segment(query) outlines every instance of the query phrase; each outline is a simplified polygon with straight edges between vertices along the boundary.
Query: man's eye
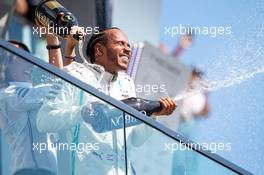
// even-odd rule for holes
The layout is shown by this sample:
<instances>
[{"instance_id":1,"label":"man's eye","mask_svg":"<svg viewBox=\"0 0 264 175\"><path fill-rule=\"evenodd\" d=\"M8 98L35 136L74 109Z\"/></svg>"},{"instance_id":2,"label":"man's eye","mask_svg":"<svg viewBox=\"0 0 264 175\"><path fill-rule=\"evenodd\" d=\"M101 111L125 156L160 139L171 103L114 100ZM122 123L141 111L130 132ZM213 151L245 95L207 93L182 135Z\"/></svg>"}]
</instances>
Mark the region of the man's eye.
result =
<instances>
[{"instance_id":1,"label":"man's eye","mask_svg":"<svg viewBox=\"0 0 264 175\"><path fill-rule=\"evenodd\" d=\"M122 45L123 45L123 42L122 41L118 41L117 44Z\"/></svg>"}]
</instances>

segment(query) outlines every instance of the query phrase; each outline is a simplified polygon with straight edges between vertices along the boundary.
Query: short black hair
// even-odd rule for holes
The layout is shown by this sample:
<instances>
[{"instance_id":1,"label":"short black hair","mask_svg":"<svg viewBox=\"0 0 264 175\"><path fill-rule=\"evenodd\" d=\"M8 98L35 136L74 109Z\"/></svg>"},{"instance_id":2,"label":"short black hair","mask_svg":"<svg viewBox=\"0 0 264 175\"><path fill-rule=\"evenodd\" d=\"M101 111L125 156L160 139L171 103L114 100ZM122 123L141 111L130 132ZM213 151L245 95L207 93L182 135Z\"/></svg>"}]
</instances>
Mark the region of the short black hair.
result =
<instances>
[{"instance_id":1,"label":"short black hair","mask_svg":"<svg viewBox=\"0 0 264 175\"><path fill-rule=\"evenodd\" d=\"M192 75L198 77L198 78L202 78L204 74L205 73L201 70L195 67L192 69Z\"/></svg>"},{"instance_id":2,"label":"short black hair","mask_svg":"<svg viewBox=\"0 0 264 175\"><path fill-rule=\"evenodd\" d=\"M87 57L91 58L90 59L90 62L94 64L95 58L94 48L95 44L100 43L105 44L107 41L109 36L106 33L106 31L114 29L120 30L122 30L116 27L112 27L110 28L106 28L99 30L99 33L95 34L92 35L87 45L86 49L86 53Z\"/></svg>"},{"instance_id":3,"label":"short black hair","mask_svg":"<svg viewBox=\"0 0 264 175\"><path fill-rule=\"evenodd\" d=\"M28 47L24 44L23 43L16 40L8 40L8 42L14 44L18 45L18 47L29 53L30 53L30 51Z\"/></svg>"}]
</instances>

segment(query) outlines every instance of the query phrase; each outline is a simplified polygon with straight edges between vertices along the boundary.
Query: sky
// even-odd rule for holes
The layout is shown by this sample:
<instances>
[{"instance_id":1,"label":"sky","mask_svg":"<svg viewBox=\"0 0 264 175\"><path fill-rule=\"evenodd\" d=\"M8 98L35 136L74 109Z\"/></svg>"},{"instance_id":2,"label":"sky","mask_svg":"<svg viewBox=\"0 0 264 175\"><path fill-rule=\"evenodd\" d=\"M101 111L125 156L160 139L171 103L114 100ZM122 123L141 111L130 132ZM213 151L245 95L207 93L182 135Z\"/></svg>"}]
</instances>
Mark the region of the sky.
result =
<instances>
[{"instance_id":1,"label":"sky","mask_svg":"<svg viewBox=\"0 0 264 175\"><path fill-rule=\"evenodd\" d=\"M264 158L264 138L263 134L264 130L264 104L263 100L264 94L264 20L264 0L247 1L245 0L235 0L231 1L227 0L216 1L204 0L163 0L161 6L160 41L166 44L170 51L178 44L179 35L174 36L167 34L165 28L184 26L207 27L231 27L231 34L216 35L216 37L204 34L196 34L193 43L180 57L181 61L188 65L197 66L205 72L205 79L214 86L215 91L211 92L209 97L211 110L210 118L198 120L195 127L195 132L191 133L191 138L195 141L200 143L205 142L220 142L231 143L232 147L232 151L221 151L216 154L218 154L255 174L260 175L264 170L263 164Z\"/></svg>"}]
</instances>

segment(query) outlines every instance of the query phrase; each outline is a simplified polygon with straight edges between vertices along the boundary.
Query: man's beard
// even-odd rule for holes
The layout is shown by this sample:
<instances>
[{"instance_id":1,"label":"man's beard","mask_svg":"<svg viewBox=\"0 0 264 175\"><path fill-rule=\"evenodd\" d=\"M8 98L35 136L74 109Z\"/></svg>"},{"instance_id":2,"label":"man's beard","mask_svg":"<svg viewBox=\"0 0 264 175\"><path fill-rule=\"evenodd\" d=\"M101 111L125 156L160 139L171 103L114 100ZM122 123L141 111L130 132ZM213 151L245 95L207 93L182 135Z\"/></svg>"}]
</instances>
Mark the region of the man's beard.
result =
<instances>
[{"instance_id":1,"label":"man's beard","mask_svg":"<svg viewBox=\"0 0 264 175\"><path fill-rule=\"evenodd\" d=\"M127 69L127 67L124 67L119 64L118 55L116 55L114 51L112 49L108 49L107 56L108 59L113 65L115 67L119 70L117 71L126 71Z\"/></svg>"},{"instance_id":2,"label":"man's beard","mask_svg":"<svg viewBox=\"0 0 264 175\"><path fill-rule=\"evenodd\" d=\"M116 62L116 64L118 59L117 56L115 58L113 51L110 49L108 49L107 56L108 60L110 60L112 62Z\"/></svg>"}]
</instances>

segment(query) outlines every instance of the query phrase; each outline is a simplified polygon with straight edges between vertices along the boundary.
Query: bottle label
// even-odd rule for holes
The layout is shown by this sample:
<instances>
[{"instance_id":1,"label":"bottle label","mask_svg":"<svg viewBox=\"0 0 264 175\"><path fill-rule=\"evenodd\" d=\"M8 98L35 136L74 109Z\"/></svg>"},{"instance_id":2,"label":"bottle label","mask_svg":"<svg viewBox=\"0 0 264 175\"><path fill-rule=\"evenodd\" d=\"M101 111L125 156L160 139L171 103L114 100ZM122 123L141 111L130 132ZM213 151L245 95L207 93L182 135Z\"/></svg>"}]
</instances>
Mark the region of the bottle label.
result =
<instances>
[{"instance_id":1,"label":"bottle label","mask_svg":"<svg viewBox=\"0 0 264 175\"><path fill-rule=\"evenodd\" d=\"M52 10L56 8L62 7L63 6L56 1L49 1L45 3L46 5L47 6Z\"/></svg>"},{"instance_id":2,"label":"bottle label","mask_svg":"<svg viewBox=\"0 0 264 175\"><path fill-rule=\"evenodd\" d=\"M111 124L109 128L111 128L108 130L122 129L124 126L124 119L123 115L119 115L121 116L112 117L111 120ZM125 116L125 121L126 127L129 127L141 124L142 122L131 116L127 114Z\"/></svg>"},{"instance_id":3,"label":"bottle label","mask_svg":"<svg viewBox=\"0 0 264 175\"><path fill-rule=\"evenodd\" d=\"M42 13L38 11L36 11L36 18L41 25L45 27L49 27L47 26L52 22L48 19L50 18L48 18Z\"/></svg>"}]
</instances>

